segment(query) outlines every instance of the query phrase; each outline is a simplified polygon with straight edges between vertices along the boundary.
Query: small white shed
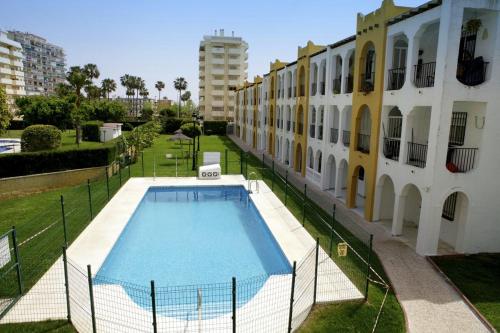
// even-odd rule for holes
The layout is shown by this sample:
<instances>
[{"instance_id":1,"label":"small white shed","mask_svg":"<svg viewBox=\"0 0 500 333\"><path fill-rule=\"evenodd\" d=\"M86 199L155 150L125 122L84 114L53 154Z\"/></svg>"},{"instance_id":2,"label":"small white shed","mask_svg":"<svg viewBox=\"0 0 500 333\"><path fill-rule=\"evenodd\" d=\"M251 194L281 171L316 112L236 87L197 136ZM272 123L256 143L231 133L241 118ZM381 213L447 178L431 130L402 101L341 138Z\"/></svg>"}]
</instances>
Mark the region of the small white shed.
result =
<instances>
[{"instance_id":1,"label":"small white shed","mask_svg":"<svg viewBox=\"0 0 500 333\"><path fill-rule=\"evenodd\" d=\"M109 141L118 137L122 134L121 127L122 127L122 123L104 123L102 127L100 127L100 142L105 142Z\"/></svg>"}]
</instances>

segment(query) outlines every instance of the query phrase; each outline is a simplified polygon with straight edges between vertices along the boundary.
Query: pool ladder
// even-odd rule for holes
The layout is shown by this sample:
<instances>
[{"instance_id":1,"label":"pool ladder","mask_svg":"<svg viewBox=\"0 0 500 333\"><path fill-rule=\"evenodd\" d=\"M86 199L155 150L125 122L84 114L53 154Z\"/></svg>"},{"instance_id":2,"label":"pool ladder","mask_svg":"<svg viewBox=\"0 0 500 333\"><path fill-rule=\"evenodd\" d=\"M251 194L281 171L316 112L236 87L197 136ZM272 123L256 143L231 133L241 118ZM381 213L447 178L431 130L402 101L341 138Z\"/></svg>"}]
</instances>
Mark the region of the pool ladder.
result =
<instances>
[{"instance_id":1,"label":"pool ladder","mask_svg":"<svg viewBox=\"0 0 500 333\"><path fill-rule=\"evenodd\" d=\"M247 189L249 194L252 193L252 183L255 183L256 185L255 187L256 193L259 193L259 184L258 182L257 175L255 172L251 172L248 177L248 185ZM252 179L252 176L255 176L255 179Z\"/></svg>"}]
</instances>

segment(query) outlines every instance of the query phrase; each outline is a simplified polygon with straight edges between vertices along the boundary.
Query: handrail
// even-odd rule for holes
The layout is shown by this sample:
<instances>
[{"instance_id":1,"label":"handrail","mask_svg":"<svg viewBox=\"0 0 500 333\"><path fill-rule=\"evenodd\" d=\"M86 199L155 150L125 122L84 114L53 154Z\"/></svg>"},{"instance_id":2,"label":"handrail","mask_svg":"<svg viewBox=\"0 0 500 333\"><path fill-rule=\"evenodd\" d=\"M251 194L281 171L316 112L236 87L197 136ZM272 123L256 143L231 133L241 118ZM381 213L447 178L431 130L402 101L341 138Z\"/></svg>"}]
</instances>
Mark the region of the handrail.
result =
<instances>
[{"instance_id":1,"label":"handrail","mask_svg":"<svg viewBox=\"0 0 500 333\"><path fill-rule=\"evenodd\" d=\"M252 171L252 172L249 173L248 178L248 184L247 189L249 193L252 193L251 189L252 181L255 182L256 186L256 193L259 193L259 185L256 173ZM255 179L252 179L252 176L255 176Z\"/></svg>"}]
</instances>

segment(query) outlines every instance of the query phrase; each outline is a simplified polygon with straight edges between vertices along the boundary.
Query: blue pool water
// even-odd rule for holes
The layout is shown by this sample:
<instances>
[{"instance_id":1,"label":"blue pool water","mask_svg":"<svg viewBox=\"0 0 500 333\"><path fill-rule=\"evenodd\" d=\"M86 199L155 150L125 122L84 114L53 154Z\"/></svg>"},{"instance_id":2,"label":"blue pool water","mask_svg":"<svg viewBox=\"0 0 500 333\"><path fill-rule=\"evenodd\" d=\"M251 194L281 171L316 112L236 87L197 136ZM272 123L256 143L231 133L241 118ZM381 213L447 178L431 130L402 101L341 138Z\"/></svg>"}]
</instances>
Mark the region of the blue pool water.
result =
<instances>
[{"instance_id":1,"label":"blue pool water","mask_svg":"<svg viewBox=\"0 0 500 333\"><path fill-rule=\"evenodd\" d=\"M147 192L97 274L96 283L119 283L137 304L147 308L147 302L143 303L143 295L138 295L135 289L127 287L129 283L149 287L150 280L154 280L159 294L159 307L163 306L165 311L178 305L196 306L198 290L204 291L203 303L224 302L231 294L227 292L226 287L230 288L232 277L236 277L237 281L249 281L244 293L239 293L238 304L242 305L257 293L264 283L267 277L273 274L287 274L291 272L291 267L247 193L242 186L226 186L222 187L152 187ZM221 284L223 291L216 295L213 290L213 284ZM123 281L128 283L112 282L112 281Z\"/></svg>"}]
</instances>

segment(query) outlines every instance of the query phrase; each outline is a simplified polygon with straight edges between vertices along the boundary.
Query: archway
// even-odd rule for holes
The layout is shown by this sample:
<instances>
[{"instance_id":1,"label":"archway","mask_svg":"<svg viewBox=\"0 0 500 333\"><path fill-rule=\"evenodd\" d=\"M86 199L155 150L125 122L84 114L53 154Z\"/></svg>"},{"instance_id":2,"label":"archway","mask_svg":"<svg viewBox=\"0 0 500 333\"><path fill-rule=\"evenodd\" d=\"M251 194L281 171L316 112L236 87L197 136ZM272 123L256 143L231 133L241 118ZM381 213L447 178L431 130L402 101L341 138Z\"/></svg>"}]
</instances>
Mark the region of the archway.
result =
<instances>
[{"instance_id":1,"label":"archway","mask_svg":"<svg viewBox=\"0 0 500 333\"><path fill-rule=\"evenodd\" d=\"M272 155L273 153L273 138L272 133L273 132L269 133L268 146L268 153Z\"/></svg>"},{"instance_id":2,"label":"archway","mask_svg":"<svg viewBox=\"0 0 500 333\"><path fill-rule=\"evenodd\" d=\"M308 147L307 154L307 164L308 168L314 170L314 156L313 151L311 147Z\"/></svg>"},{"instance_id":3,"label":"archway","mask_svg":"<svg viewBox=\"0 0 500 333\"><path fill-rule=\"evenodd\" d=\"M333 155L329 155L326 166L326 171L324 179L325 179L323 189L326 190L330 191L334 194L336 183L336 172L337 174L336 165L336 161L334 156Z\"/></svg>"},{"instance_id":4,"label":"archway","mask_svg":"<svg viewBox=\"0 0 500 333\"><path fill-rule=\"evenodd\" d=\"M316 152L315 159L315 171L319 173L323 172L322 171L322 154L321 150L319 150Z\"/></svg>"},{"instance_id":5,"label":"archway","mask_svg":"<svg viewBox=\"0 0 500 333\"><path fill-rule=\"evenodd\" d=\"M379 179L377 186L377 201L378 203L377 208L376 219L386 224L390 228L392 228L393 218L394 214L395 194L395 189L394 184L391 178L387 175L382 175Z\"/></svg>"},{"instance_id":6,"label":"archway","mask_svg":"<svg viewBox=\"0 0 500 333\"><path fill-rule=\"evenodd\" d=\"M301 66L299 72L299 96L305 96L305 70L304 66Z\"/></svg>"},{"instance_id":7,"label":"archway","mask_svg":"<svg viewBox=\"0 0 500 333\"><path fill-rule=\"evenodd\" d=\"M304 134L303 133L304 114L302 105L299 105L297 116L297 133L300 135Z\"/></svg>"},{"instance_id":8,"label":"archway","mask_svg":"<svg viewBox=\"0 0 500 333\"><path fill-rule=\"evenodd\" d=\"M395 214L395 219L392 225L392 235L404 235L407 240L414 246L416 245L420 220L422 200L421 194L417 186L411 183L404 186L399 197L399 202L397 208L397 214Z\"/></svg>"},{"instance_id":9,"label":"archway","mask_svg":"<svg viewBox=\"0 0 500 333\"><path fill-rule=\"evenodd\" d=\"M342 199L345 200L346 198L347 193L348 173L348 164L347 160L343 159L339 162L339 167L336 178L337 182L335 186L336 190L335 192L337 197Z\"/></svg>"},{"instance_id":10,"label":"archway","mask_svg":"<svg viewBox=\"0 0 500 333\"><path fill-rule=\"evenodd\" d=\"M351 193L354 193L354 207L352 207L362 215L364 215L364 211L366 195L365 185L366 181L365 180L366 176L365 173L365 169L361 166L357 166L354 171L353 175L352 188L350 189Z\"/></svg>"},{"instance_id":11,"label":"archway","mask_svg":"<svg viewBox=\"0 0 500 333\"><path fill-rule=\"evenodd\" d=\"M468 213L469 201L467 195L463 192L453 192L444 200L443 205L441 219L439 238L441 242L435 252L437 253L445 251L446 253L450 252L449 250L461 253L465 251L464 231Z\"/></svg>"},{"instance_id":12,"label":"archway","mask_svg":"<svg viewBox=\"0 0 500 333\"><path fill-rule=\"evenodd\" d=\"M302 148L301 143L297 143L295 151L295 161L294 170L298 172L301 172L302 170Z\"/></svg>"}]
</instances>

